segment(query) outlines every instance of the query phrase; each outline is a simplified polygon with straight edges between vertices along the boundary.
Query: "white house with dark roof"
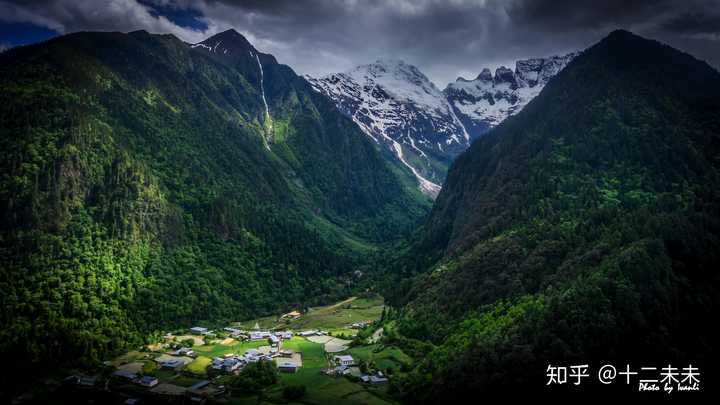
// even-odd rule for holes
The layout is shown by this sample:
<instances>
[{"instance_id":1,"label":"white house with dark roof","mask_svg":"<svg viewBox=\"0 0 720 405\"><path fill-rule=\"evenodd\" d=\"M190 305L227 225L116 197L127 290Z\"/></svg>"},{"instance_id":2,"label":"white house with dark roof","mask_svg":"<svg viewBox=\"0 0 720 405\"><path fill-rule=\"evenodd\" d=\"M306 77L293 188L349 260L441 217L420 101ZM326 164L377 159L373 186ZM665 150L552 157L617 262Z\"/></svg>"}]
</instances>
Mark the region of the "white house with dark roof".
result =
<instances>
[{"instance_id":1,"label":"white house with dark roof","mask_svg":"<svg viewBox=\"0 0 720 405\"><path fill-rule=\"evenodd\" d=\"M268 338L273 335L268 331L251 331L249 335L249 339L252 340L259 340L268 339Z\"/></svg>"},{"instance_id":2,"label":"white house with dark roof","mask_svg":"<svg viewBox=\"0 0 720 405\"><path fill-rule=\"evenodd\" d=\"M282 362L278 364L278 371L283 372L290 373L294 373L296 372L298 368L297 364L290 362Z\"/></svg>"},{"instance_id":3,"label":"white house with dark roof","mask_svg":"<svg viewBox=\"0 0 720 405\"><path fill-rule=\"evenodd\" d=\"M352 356L348 355L338 355L334 356L334 361L336 365L346 366L350 366L354 365L354 360Z\"/></svg>"}]
</instances>

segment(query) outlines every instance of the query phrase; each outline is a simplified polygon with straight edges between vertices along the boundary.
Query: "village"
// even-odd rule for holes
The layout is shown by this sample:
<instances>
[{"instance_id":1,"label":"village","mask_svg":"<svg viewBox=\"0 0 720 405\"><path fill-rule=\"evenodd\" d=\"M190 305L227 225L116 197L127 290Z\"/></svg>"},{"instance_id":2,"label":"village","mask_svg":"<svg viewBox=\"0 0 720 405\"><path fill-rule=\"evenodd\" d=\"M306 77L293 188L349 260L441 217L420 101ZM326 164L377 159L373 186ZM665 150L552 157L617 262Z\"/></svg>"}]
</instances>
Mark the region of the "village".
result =
<instances>
[{"instance_id":1,"label":"village","mask_svg":"<svg viewBox=\"0 0 720 405\"><path fill-rule=\"evenodd\" d=\"M128 397L121 403L136 404L160 400L178 403L196 403L217 402L244 403L243 398L250 402L256 393L238 393L229 386L233 376L242 375L243 370L258 362L266 362L276 369L282 386L301 386L308 396L332 394L333 390L356 396L360 403L385 403L389 401L385 393L391 371L410 360L395 349L386 348L377 355L373 351L381 346L373 343L381 334L381 329L372 334L371 345L358 345L354 340L358 332L371 328L382 310L382 305L376 302L346 301L331 306L318 308L305 315L293 311L274 318L270 317L254 321L252 325L240 323L213 329L202 326L195 326L163 335L159 341L138 351L131 352L109 363L111 371L104 385L108 389ZM72 375L68 383L80 387L102 387L101 376ZM326 326L328 329L314 328L300 328L304 326ZM366 307L357 304L373 304Z\"/></svg>"}]
</instances>

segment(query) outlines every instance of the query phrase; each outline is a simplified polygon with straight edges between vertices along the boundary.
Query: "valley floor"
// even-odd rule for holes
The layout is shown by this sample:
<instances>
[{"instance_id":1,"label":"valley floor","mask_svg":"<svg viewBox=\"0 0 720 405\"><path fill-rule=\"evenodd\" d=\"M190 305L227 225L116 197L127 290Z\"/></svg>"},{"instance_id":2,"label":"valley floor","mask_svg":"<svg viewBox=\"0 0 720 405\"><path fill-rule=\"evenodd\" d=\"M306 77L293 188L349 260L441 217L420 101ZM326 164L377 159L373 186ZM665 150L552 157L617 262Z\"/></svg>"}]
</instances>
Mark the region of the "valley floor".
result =
<instances>
[{"instance_id":1,"label":"valley floor","mask_svg":"<svg viewBox=\"0 0 720 405\"><path fill-rule=\"evenodd\" d=\"M380 341L382 333L379 323L384 307L382 298L349 298L331 305L311 308L304 313L294 313L233 323L226 328L216 328L212 337L192 334L186 329L165 334L160 341L122 355L106 363L107 368L102 374L76 376L95 379L83 388L83 382L77 382L66 392L67 398L106 396L111 403L124 403L136 399L140 403L160 401L181 403L193 399L208 403L252 404L298 402L310 404L344 403L353 404L387 404L396 402L388 393L387 375L410 365L413 360L396 347L382 345ZM299 366L295 372L278 372L278 382L261 389L244 391L233 386L233 376L240 374L242 368L229 372L212 367L221 359L240 357L254 353L271 362L274 367L289 363ZM267 339L250 339L250 332L228 333L228 329L234 331L281 331L290 331L294 336L282 340L277 347L272 347ZM305 387L302 395L291 401L287 398L286 387ZM347 367L338 367L335 357L339 355L353 356L353 364ZM176 369L166 367L167 361L178 361ZM144 376L153 386L143 386L140 382ZM178 353L178 347L186 347L189 352Z\"/></svg>"}]
</instances>

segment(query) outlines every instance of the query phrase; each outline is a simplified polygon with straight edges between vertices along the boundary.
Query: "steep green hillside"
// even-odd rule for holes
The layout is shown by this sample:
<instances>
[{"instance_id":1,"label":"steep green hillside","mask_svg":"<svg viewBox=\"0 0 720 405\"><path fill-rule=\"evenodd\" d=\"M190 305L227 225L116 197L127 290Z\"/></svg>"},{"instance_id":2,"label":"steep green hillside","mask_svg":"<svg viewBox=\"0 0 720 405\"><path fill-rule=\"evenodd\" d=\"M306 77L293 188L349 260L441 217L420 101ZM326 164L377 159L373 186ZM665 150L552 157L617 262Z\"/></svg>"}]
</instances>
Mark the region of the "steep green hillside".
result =
<instances>
[{"instance_id":1,"label":"steep green hillside","mask_svg":"<svg viewBox=\"0 0 720 405\"><path fill-rule=\"evenodd\" d=\"M238 319L279 311L289 305L307 305L347 294L352 285L354 269L365 267L379 245L410 231L429 205L412 186L412 177L389 167L358 128L289 68L276 62L271 55L259 53L240 35L231 30L208 40L230 43L234 52L223 58L202 47L193 48L172 36L151 35L142 31L132 33L78 33L0 54L0 247L1 352L5 360L20 363L99 360L108 352L139 341L141 334L164 326Z\"/></svg>"},{"instance_id":2,"label":"steep green hillside","mask_svg":"<svg viewBox=\"0 0 720 405\"><path fill-rule=\"evenodd\" d=\"M403 269L408 276L428 268L409 289L388 288L393 303L405 305L399 320L400 340L417 349L425 360L395 386L406 399L417 401L445 401L478 392L556 392L573 388L545 387L547 365L591 364L595 371L606 362L639 366L698 365L707 372L704 388L709 389L718 336L714 321L720 312L720 107L720 74L703 62L657 42L646 40L624 31L617 31L576 58L522 111L479 140L454 163L421 238ZM432 342L435 346L426 348L411 339ZM599 385L598 392L613 390Z\"/></svg>"}]
</instances>

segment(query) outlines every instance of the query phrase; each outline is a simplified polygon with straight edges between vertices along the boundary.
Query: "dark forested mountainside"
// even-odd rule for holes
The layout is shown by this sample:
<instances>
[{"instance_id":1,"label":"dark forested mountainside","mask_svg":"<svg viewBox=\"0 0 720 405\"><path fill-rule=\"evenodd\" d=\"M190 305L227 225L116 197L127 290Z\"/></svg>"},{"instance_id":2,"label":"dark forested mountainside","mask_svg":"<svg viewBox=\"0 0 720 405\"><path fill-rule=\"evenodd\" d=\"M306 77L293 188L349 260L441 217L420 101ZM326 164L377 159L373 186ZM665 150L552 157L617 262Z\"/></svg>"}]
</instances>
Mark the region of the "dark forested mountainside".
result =
<instances>
[{"instance_id":1,"label":"dark forested mountainside","mask_svg":"<svg viewBox=\"0 0 720 405\"><path fill-rule=\"evenodd\" d=\"M233 30L205 41L224 44L224 53L212 53L208 45L192 47L169 35L138 33L77 33L32 46L16 48L0 54L0 303L0 350L5 360L25 365L46 362L91 362L140 341L142 335L161 327L185 325L200 321L236 320L348 294L354 272L375 255L377 243L389 241L411 230L430 204L414 188L411 174L389 167L362 132L292 70L257 50Z\"/></svg>"},{"instance_id":2,"label":"dark forested mountainside","mask_svg":"<svg viewBox=\"0 0 720 405\"><path fill-rule=\"evenodd\" d=\"M595 368L607 362L638 365L694 364L712 374L719 336L713 320L718 318L720 299L720 104L720 73L705 63L665 45L618 30L574 59L520 112L483 137L454 162L421 237L389 283L388 296L400 310L397 339L424 359L411 373L395 380L395 390L406 400L420 402L450 401L477 392L554 392L545 387L547 365L589 364ZM400 282L401 277L414 277L414 283Z\"/></svg>"}]
</instances>

